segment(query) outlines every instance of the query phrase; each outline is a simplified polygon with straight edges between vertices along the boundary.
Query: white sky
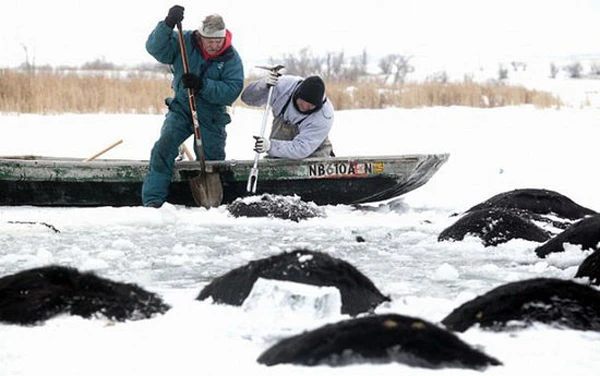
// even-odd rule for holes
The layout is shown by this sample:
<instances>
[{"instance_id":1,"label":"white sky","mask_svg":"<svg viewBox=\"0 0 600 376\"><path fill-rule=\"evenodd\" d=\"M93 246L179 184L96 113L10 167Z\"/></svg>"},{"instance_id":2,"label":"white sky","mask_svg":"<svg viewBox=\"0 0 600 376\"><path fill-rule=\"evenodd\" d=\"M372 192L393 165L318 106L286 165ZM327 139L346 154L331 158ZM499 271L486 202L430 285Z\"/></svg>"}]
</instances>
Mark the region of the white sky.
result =
<instances>
[{"instance_id":1,"label":"white sky","mask_svg":"<svg viewBox=\"0 0 600 376\"><path fill-rule=\"evenodd\" d=\"M217 2L178 2L186 8L183 28L195 28L208 13L221 13L234 37L234 44L246 62L258 63L309 47L316 53L344 51L348 55L355 55L365 49L372 58L390 53L398 53L439 62L476 62L498 59L520 59L544 56L564 56L600 53L597 37L600 33L600 0L510 0L496 1L474 0L371 0L366 8L349 2L306 0L295 2L256 0L221 0ZM0 67L18 65L25 60L24 45L36 64L61 64L78 65L101 57L118 64L133 64L153 61L144 48L146 38L157 22L165 17L175 0L118 1L114 0L95 1L75 0L4 0L0 8Z\"/></svg>"}]
</instances>

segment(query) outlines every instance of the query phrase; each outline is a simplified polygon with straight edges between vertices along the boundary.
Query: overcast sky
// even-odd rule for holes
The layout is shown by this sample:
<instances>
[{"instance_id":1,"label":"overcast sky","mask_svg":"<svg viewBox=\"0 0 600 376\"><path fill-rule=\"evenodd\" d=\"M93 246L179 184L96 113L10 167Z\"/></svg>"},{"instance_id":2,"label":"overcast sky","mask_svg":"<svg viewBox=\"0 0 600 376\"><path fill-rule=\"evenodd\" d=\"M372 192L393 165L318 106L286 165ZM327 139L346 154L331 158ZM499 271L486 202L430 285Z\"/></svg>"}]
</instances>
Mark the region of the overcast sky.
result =
<instances>
[{"instance_id":1,"label":"overcast sky","mask_svg":"<svg viewBox=\"0 0 600 376\"><path fill-rule=\"evenodd\" d=\"M259 63L308 47L317 54L343 51L349 56L358 54L365 48L370 57L396 53L442 62L452 60L521 59L543 56L600 55L600 21L600 0L371 0L365 3L326 0L278 1L254 0L185 1L163 0L128 1L118 0L3 0L0 9L0 66L15 66L25 61L25 47L36 64L77 65L103 57L107 60L119 64L132 64L155 61L146 52L144 46L147 36L159 20L164 19L170 7L178 3L186 8L183 24L186 29L196 28L208 13L221 13L233 35L233 41L245 62Z\"/></svg>"}]
</instances>

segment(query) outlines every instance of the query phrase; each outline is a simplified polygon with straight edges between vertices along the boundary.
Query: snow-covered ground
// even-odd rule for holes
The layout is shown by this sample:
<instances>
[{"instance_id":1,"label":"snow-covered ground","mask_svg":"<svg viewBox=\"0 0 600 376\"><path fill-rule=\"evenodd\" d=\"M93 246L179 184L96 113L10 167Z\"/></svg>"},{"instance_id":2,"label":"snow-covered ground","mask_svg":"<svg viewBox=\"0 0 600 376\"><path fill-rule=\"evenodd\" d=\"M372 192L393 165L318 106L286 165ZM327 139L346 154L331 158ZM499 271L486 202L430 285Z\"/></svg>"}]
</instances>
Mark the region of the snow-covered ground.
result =
<instances>
[{"instance_id":1,"label":"snow-covered ground","mask_svg":"<svg viewBox=\"0 0 600 376\"><path fill-rule=\"evenodd\" d=\"M133 282L160 294L173 308L164 315L147 320L112 324L103 319L86 320L76 317L57 317L35 328L0 324L0 375L259 375L467 375L473 372L453 369L431 371L398 364L360 365L339 368L288 366L265 367L256 363L256 358L278 339L348 317L330 313L320 315L305 307L297 311L284 303L239 307L221 306L194 300L201 289L213 278L249 261L297 248L320 250L352 263L393 300L377 309L378 313L391 312L414 316L437 323L461 303L504 283L536 277L572 278L581 261L590 253L574 249L539 260L533 251L539 243L517 240L485 249L475 237L461 242L437 242L437 235L457 219L450 214L461 212L495 194L518 188L544 188L554 190L589 208L600 211L597 180L599 106L538 110L528 106L490 109L445 108L338 111L331 137L337 155L386 155L450 152L450 159L426 185L391 202L371 204L375 210L356 210L348 206L325 206L326 218L315 218L297 223L279 219L231 217L224 206L209 210L166 205L159 209L138 207L64 208L0 207L0 276L47 264L68 265L122 282ZM162 116L140 115L72 115L46 116L5 114L0 117L0 155L31 154L86 158L121 138L124 142L103 157L146 159L162 124ZM485 370L488 375L542 374L547 375L597 375L600 364L600 333L558 329L538 324L528 329L504 333L485 331L473 327L459 337L505 363ZM228 132L227 158L252 159L253 134L259 132L262 110L236 108ZM10 221L35 221L53 224L60 234L40 225L15 224ZM579 89L576 101L586 95Z\"/></svg>"}]
</instances>

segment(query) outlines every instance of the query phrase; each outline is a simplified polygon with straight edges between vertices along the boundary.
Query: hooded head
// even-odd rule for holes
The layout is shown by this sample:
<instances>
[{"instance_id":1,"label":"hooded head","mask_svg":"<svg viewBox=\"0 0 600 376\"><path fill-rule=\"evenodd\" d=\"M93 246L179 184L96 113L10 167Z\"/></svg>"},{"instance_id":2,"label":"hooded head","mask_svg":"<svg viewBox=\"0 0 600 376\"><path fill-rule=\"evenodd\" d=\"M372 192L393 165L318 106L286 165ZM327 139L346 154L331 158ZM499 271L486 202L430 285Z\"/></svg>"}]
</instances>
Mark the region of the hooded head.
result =
<instances>
[{"instance_id":1,"label":"hooded head","mask_svg":"<svg viewBox=\"0 0 600 376\"><path fill-rule=\"evenodd\" d=\"M198 29L200 35L205 38L224 38L226 35L226 28L223 20L221 16L217 14L213 14L206 17Z\"/></svg>"},{"instance_id":2,"label":"hooded head","mask_svg":"<svg viewBox=\"0 0 600 376\"><path fill-rule=\"evenodd\" d=\"M311 113L321 108L323 104L325 95L325 85L323 81L320 77L316 76L310 76L303 80L296 90L294 97L296 99L301 99L315 106L315 109L311 111Z\"/></svg>"}]
</instances>

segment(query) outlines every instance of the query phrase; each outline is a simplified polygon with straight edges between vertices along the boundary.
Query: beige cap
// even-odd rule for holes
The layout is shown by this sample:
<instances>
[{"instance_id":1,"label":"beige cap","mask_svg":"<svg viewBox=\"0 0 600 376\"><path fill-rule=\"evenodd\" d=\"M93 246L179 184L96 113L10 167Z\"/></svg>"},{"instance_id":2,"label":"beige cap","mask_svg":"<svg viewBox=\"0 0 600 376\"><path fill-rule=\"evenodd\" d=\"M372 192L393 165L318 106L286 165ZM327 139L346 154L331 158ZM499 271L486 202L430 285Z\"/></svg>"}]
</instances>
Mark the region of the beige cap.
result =
<instances>
[{"instance_id":1,"label":"beige cap","mask_svg":"<svg viewBox=\"0 0 600 376\"><path fill-rule=\"evenodd\" d=\"M199 34L203 37L208 38L224 38L226 34L226 30L224 22L221 16L217 14L213 14L206 17L198 29Z\"/></svg>"}]
</instances>

